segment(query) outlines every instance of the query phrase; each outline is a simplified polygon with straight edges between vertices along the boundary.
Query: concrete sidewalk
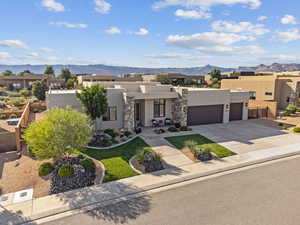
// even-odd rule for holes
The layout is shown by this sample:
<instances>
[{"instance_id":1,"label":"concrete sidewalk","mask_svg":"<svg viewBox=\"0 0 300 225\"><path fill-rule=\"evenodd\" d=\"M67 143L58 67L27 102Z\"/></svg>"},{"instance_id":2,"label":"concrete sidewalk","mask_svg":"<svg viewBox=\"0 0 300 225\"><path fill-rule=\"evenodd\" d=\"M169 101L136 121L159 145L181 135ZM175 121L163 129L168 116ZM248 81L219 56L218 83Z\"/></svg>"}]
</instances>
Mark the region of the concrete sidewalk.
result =
<instances>
[{"instance_id":1,"label":"concrete sidewalk","mask_svg":"<svg viewBox=\"0 0 300 225\"><path fill-rule=\"evenodd\" d=\"M148 145L155 151L160 154L167 165L167 167L175 167L175 168L184 166L190 164L195 163L187 157L180 151L174 147L167 141L166 142L165 138L159 136L155 137L151 137L141 136Z\"/></svg>"},{"instance_id":2,"label":"concrete sidewalk","mask_svg":"<svg viewBox=\"0 0 300 225\"><path fill-rule=\"evenodd\" d=\"M195 163L179 167L175 167L150 174L146 174L104 184L76 190L56 195L53 195L14 205L10 205L5 207L0 207L0 224L18 224L64 212L77 209L88 206L95 207L106 204L113 200L120 199L126 199L128 196L168 185L177 183L226 171L272 160L294 155L300 154L300 144L293 144L283 147L279 147L262 150L229 157L223 160L218 160L205 163Z\"/></svg>"}]
</instances>

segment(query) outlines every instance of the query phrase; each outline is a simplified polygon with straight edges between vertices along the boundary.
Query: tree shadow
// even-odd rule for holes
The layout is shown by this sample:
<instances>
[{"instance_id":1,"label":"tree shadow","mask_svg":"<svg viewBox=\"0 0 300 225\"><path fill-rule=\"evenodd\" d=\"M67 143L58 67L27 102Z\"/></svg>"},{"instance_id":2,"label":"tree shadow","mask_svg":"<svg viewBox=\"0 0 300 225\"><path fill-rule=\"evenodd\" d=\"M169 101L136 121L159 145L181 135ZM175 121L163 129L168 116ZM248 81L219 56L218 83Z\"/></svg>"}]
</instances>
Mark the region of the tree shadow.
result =
<instances>
[{"instance_id":1,"label":"tree shadow","mask_svg":"<svg viewBox=\"0 0 300 225\"><path fill-rule=\"evenodd\" d=\"M98 220L111 221L115 223L125 223L129 220L133 220L138 218L141 215L149 212L151 204L151 197L141 192L143 190L134 186L118 182L112 182L104 184L93 186L74 191L67 192L63 193L57 195L60 199L72 209L79 209L83 207L88 207L97 204L97 208L82 212Z\"/></svg>"},{"instance_id":2,"label":"tree shadow","mask_svg":"<svg viewBox=\"0 0 300 225\"><path fill-rule=\"evenodd\" d=\"M0 205L0 224L7 225L19 225L23 224L30 225L36 225L36 223L34 222L30 222L30 219L26 217L23 216L21 211L13 212Z\"/></svg>"}]
</instances>

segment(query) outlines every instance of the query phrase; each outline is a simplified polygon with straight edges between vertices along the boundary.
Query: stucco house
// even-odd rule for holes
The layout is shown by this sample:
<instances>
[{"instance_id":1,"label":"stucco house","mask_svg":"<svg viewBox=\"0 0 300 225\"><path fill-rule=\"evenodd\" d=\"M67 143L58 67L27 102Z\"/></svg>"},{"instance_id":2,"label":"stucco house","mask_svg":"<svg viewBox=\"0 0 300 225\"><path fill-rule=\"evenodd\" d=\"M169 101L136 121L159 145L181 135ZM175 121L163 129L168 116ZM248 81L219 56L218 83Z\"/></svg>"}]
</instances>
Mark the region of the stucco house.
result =
<instances>
[{"instance_id":1,"label":"stucco house","mask_svg":"<svg viewBox=\"0 0 300 225\"><path fill-rule=\"evenodd\" d=\"M131 130L138 124L145 127L152 126L153 119L164 123L166 118L173 120L180 120L183 125L197 125L215 123L225 123L235 120L248 120L248 107L249 93L244 91L233 91L221 89L190 88L178 87L174 87L171 85L162 85L156 82L85 82L85 86L100 85L104 86L107 90L107 96L109 107L108 111L105 116L97 121L102 129L113 128L118 129L123 128ZM46 102L49 109L53 107L63 107L70 106L78 110L82 110L82 105L76 97L76 90L50 90L46 96Z\"/></svg>"},{"instance_id":2,"label":"stucco house","mask_svg":"<svg viewBox=\"0 0 300 225\"><path fill-rule=\"evenodd\" d=\"M267 76L240 76L239 79L231 80L222 80L221 84L221 88L241 90L250 92L250 97L252 100L269 102L272 101L277 102L279 109L285 109L289 105L300 106L300 77L291 75L271 75Z\"/></svg>"}]
</instances>

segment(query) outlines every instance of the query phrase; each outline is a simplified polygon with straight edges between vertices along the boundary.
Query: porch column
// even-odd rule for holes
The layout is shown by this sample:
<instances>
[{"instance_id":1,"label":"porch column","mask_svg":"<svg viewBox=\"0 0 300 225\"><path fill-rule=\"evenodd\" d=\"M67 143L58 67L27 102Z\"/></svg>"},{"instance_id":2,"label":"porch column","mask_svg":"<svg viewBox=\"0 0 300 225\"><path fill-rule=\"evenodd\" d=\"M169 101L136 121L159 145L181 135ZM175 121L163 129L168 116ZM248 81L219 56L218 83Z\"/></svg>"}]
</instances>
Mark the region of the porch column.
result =
<instances>
[{"instance_id":1,"label":"porch column","mask_svg":"<svg viewBox=\"0 0 300 225\"><path fill-rule=\"evenodd\" d=\"M177 120L181 121L181 125L183 126L187 126L187 119L188 101L187 99L188 91L187 89L183 89L182 92L182 93L178 98L173 100L173 120Z\"/></svg>"},{"instance_id":2,"label":"porch column","mask_svg":"<svg viewBox=\"0 0 300 225\"><path fill-rule=\"evenodd\" d=\"M124 99L124 128L130 131L134 130L135 126L134 108L135 104L134 106L135 102L134 97L130 97L125 94L123 95Z\"/></svg>"}]
</instances>

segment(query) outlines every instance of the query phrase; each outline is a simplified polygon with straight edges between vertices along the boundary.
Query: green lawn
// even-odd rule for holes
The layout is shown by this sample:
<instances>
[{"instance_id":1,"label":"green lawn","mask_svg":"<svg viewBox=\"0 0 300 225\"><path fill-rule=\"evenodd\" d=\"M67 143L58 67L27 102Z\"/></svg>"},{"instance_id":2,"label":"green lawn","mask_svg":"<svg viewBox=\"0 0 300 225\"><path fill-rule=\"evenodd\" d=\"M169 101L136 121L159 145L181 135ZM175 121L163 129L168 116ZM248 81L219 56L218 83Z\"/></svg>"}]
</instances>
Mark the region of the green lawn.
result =
<instances>
[{"instance_id":1,"label":"green lawn","mask_svg":"<svg viewBox=\"0 0 300 225\"><path fill-rule=\"evenodd\" d=\"M150 147L139 137L121 146L117 147L111 149L103 150L88 149L82 150L82 153L89 155L89 156L99 160L104 164L106 171L105 177L104 178L104 182L107 182L133 176L138 175L130 166L128 162L135 155L145 147Z\"/></svg>"},{"instance_id":2,"label":"green lawn","mask_svg":"<svg viewBox=\"0 0 300 225\"><path fill-rule=\"evenodd\" d=\"M186 147L186 144L184 144L188 141L193 141L205 148L209 147L218 157L222 158L234 155L236 154L228 149L214 142L209 139L202 136L198 134L194 134L196 135L177 136L172 137L168 137L165 139L177 148L177 149L181 150Z\"/></svg>"}]
</instances>

